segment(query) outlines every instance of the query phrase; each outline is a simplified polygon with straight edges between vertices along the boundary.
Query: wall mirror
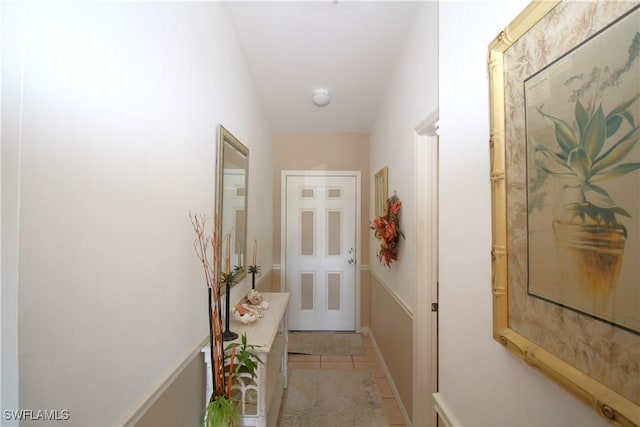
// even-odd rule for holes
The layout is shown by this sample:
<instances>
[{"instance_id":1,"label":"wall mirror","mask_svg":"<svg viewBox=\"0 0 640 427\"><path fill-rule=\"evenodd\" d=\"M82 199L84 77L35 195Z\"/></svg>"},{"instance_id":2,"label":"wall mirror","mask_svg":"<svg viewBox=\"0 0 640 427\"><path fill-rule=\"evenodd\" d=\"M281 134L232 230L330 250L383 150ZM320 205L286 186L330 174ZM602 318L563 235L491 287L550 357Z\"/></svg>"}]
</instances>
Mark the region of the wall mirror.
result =
<instances>
[{"instance_id":1,"label":"wall mirror","mask_svg":"<svg viewBox=\"0 0 640 427\"><path fill-rule=\"evenodd\" d=\"M246 274L247 240L247 204L248 182L249 149L220 124L218 138L216 214L219 219L218 224L218 235L221 240L221 257L219 261L220 272L227 272L227 266L230 266L231 272L236 266L239 270L236 282L242 279ZM228 243L226 235L230 236Z\"/></svg>"},{"instance_id":2,"label":"wall mirror","mask_svg":"<svg viewBox=\"0 0 640 427\"><path fill-rule=\"evenodd\" d=\"M384 167L375 174L374 182L375 194L375 216L378 217L382 216L386 214L386 204L388 196L388 167Z\"/></svg>"}]
</instances>

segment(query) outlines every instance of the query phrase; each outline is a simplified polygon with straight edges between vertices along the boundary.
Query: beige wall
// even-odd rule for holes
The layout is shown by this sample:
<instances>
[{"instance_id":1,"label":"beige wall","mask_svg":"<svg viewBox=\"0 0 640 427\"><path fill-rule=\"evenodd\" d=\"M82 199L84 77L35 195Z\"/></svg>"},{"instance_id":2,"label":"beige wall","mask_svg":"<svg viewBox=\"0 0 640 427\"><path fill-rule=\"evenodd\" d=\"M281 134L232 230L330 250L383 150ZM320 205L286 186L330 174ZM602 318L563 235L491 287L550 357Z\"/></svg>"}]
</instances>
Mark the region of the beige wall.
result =
<instances>
[{"instance_id":1,"label":"beige wall","mask_svg":"<svg viewBox=\"0 0 640 427\"><path fill-rule=\"evenodd\" d=\"M273 190L274 194L273 211L274 224L273 229L273 259L276 264L281 262L280 250L281 240L281 171L289 170L361 171L361 225L360 262L361 266L367 266L369 262L369 255L368 251L370 234L369 225L369 211L370 195L369 174L369 134L355 133L322 133L320 134L283 134L274 136L274 161ZM369 322L368 313L368 281L362 273L361 278L361 326L368 326ZM272 282L272 290L279 291L280 285L280 271L274 271Z\"/></svg>"},{"instance_id":2,"label":"beige wall","mask_svg":"<svg viewBox=\"0 0 640 427\"><path fill-rule=\"evenodd\" d=\"M283 134L274 136L274 164L273 187L274 196L273 211L274 217L273 238L273 255L274 263L280 263L281 225L281 170L361 171L361 176L361 240L360 245L361 265L367 265L369 261L369 255L367 250L369 243L369 214L370 186L368 181L369 173L369 134L355 133L320 134Z\"/></svg>"},{"instance_id":3,"label":"beige wall","mask_svg":"<svg viewBox=\"0 0 640 427\"><path fill-rule=\"evenodd\" d=\"M261 276L263 277L257 276L256 279L256 289L260 292L279 292L279 271L270 270L265 274Z\"/></svg>"},{"instance_id":4,"label":"beige wall","mask_svg":"<svg viewBox=\"0 0 640 427\"><path fill-rule=\"evenodd\" d=\"M370 327L371 321L370 308L371 310L371 274L369 268L364 268L366 269L361 269L360 283L361 297L360 305L361 309L361 327Z\"/></svg>"},{"instance_id":5,"label":"beige wall","mask_svg":"<svg viewBox=\"0 0 640 427\"><path fill-rule=\"evenodd\" d=\"M413 414L413 318L407 311L380 281L376 275L367 271L365 275L370 277L370 305L371 309L370 332L380 351L404 406L408 414Z\"/></svg>"},{"instance_id":6,"label":"beige wall","mask_svg":"<svg viewBox=\"0 0 640 427\"><path fill-rule=\"evenodd\" d=\"M199 352L182 372L160 396L136 424L136 427L155 426L197 426L201 424L205 395L206 367L202 356Z\"/></svg>"}]
</instances>

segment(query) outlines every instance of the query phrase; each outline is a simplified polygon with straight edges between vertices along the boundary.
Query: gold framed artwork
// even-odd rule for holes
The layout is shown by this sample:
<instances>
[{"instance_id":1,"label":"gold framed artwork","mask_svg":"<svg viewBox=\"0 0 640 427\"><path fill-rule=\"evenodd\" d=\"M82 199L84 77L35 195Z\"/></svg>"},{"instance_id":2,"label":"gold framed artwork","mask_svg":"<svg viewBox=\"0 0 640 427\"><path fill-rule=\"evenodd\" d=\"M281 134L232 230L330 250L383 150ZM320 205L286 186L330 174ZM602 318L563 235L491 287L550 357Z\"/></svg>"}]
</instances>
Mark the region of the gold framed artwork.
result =
<instances>
[{"instance_id":1,"label":"gold framed artwork","mask_svg":"<svg viewBox=\"0 0 640 427\"><path fill-rule=\"evenodd\" d=\"M384 166L381 170L376 173L374 178L375 196L375 217L383 216L386 212L387 207L388 189L388 168Z\"/></svg>"},{"instance_id":2,"label":"gold framed artwork","mask_svg":"<svg viewBox=\"0 0 640 427\"><path fill-rule=\"evenodd\" d=\"M640 5L636 2L534 1L489 44L492 208L492 246L493 338L585 401L602 416L618 425L640 425Z\"/></svg>"}]
</instances>

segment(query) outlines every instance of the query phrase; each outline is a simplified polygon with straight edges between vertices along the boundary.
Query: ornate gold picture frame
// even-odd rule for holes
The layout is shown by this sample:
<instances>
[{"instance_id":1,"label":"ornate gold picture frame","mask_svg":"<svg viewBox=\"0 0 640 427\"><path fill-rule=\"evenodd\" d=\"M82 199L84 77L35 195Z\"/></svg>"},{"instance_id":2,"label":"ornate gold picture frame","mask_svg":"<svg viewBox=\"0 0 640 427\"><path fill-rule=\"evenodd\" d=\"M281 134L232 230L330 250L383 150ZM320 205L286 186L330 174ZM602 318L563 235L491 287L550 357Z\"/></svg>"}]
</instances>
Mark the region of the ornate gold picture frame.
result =
<instances>
[{"instance_id":1,"label":"ornate gold picture frame","mask_svg":"<svg viewBox=\"0 0 640 427\"><path fill-rule=\"evenodd\" d=\"M629 29L638 28L638 2L610 2L534 1L489 44L492 210L492 255L493 331L494 339L582 399L602 416L618 425L638 426L640 422L640 335L629 316L596 307L599 295L586 293L583 299L593 298L593 311L576 305L561 290L549 297L543 291L530 289L530 277L539 276L540 266L532 257L532 244L540 235L532 236L532 211L561 197L547 190L541 196L535 174L540 172L539 181L557 175L564 179L581 163L579 184L568 183L557 188L577 187L584 197L571 205L573 209L591 208L575 217L601 216L607 209L619 216L624 214L626 246L637 247L639 217L637 204L640 146L639 139L640 103L632 92L611 97L597 106L593 95L590 107L574 98L570 118L562 108L553 111L554 103L568 102L551 81L555 79L568 86L583 78L582 88L602 87L600 77L608 73L617 79L624 73L633 93L640 69L640 33L627 41ZM622 200L632 204L633 212L591 201L588 192L594 189L601 196L609 191L619 193L621 186L612 190L589 181L599 172L598 181L610 178L605 172L612 176L630 173L636 174ZM612 141L597 143L586 141L584 135L591 132L584 119L597 114L605 116L610 131L601 134ZM619 43L609 44L604 56L590 53L596 63L590 64L583 51L595 50L593 40L611 39L613 33L621 33ZM628 61L617 75L615 60L601 66L612 47L623 43ZM574 272L563 274L559 268L553 282L557 289L572 280L583 283L591 273L580 276ZM624 289L637 309L640 286L637 275L626 273L631 279ZM631 148L602 161L619 144L628 144ZM547 252L555 263L566 263L568 259L553 250ZM622 265L632 269L637 254L633 253ZM630 156L617 167L611 162ZM619 126L626 126L618 136L614 136ZM555 152L551 147L551 142L558 142Z\"/></svg>"}]
</instances>

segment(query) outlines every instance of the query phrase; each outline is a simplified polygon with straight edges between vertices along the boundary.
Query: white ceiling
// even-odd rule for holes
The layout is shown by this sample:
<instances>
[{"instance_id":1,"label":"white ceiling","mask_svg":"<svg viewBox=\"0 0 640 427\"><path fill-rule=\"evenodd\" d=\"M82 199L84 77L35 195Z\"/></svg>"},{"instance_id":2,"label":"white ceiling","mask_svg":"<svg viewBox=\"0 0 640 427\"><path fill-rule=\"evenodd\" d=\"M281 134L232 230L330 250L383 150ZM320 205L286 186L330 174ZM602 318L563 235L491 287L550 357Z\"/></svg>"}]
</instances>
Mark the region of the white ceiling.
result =
<instances>
[{"instance_id":1,"label":"white ceiling","mask_svg":"<svg viewBox=\"0 0 640 427\"><path fill-rule=\"evenodd\" d=\"M408 29L418 6L418 2L305 1L301 2L228 2L231 15L266 112L274 133L301 132L369 132L397 60L403 48ZM325 107L317 107L311 103L312 91L317 88L327 88L331 94L331 103Z\"/></svg>"}]
</instances>

